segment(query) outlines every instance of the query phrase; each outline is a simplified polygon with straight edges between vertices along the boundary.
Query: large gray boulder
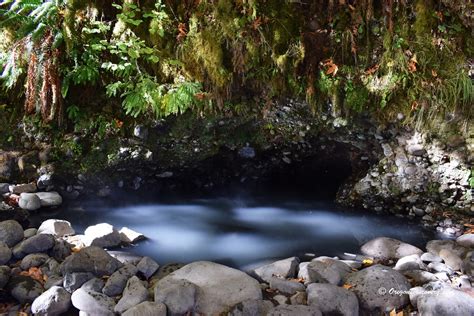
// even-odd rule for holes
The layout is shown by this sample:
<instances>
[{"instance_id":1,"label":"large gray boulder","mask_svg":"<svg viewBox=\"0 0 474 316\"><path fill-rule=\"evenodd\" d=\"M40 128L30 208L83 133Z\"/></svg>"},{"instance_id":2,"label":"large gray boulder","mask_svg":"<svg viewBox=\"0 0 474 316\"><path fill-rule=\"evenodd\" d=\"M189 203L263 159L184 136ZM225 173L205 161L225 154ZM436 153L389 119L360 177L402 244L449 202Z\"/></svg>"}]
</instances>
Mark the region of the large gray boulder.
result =
<instances>
[{"instance_id":1,"label":"large gray boulder","mask_svg":"<svg viewBox=\"0 0 474 316\"><path fill-rule=\"evenodd\" d=\"M39 234L41 235L36 235L27 239L16 245L13 249L13 254L15 258L21 259L29 254L45 252L52 248L55 244L55 240L53 236L48 234Z\"/></svg>"},{"instance_id":2,"label":"large gray boulder","mask_svg":"<svg viewBox=\"0 0 474 316\"><path fill-rule=\"evenodd\" d=\"M63 202L62 198L60 194L56 192L37 192L36 194L40 201L42 207L47 207L60 206Z\"/></svg>"},{"instance_id":3,"label":"large gray boulder","mask_svg":"<svg viewBox=\"0 0 474 316\"><path fill-rule=\"evenodd\" d=\"M22 227L17 221L13 220L8 220L0 222L0 240L4 242L10 247L12 247L22 240L23 240L24 236L23 228Z\"/></svg>"},{"instance_id":4,"label":"large gray boulder","mask_svg":"<svg viewBox=\"0 0 474 316\"><path fill-rule=\"evenodd\" d=\"M347 289L331 284L321 284L313 283L308 286L307 291L307 295L308 305L317 306L323 314L349 316L359 316L359 303L355 294Z\"/></svg>"},{"instance_id":5,"label":"large gray boulder","mask_svg":"<svg viewBox=\"0 0 474 316\"><path fill-rule=\"evenodd\" d=\"M147 300L148 296L148 290L139 279L135 275L128 280L125 289L121 298L118 302L114 309L118 313L122 313L131 308Z\"/></svg>"},{"instance_id":6,"label":"large gray boulder","mask_svg":"<svg viewBox=\"0 0 474 316\"><path fill-rule=\"evenodd\" d=\"M86 246L95 246L104 248L113 247L119 246L121 242L120 233L111 225L106 223L103 223L91 226L90 226L85 230L84 235L84 242Z\"/></svg>"},{"instance_id":7,"label":"large gray boulder","mask_svg":"<svg viewBox=\"0 0 474 316\"><path fill-rule=\"evenodd\" d=\"M66 290L61 287L57 286L53 286L38 297L34 301L31 307L32 313L36 315L59 315L63 313L67 312L70 307L71 303L71 296Z\"/></svg>"},{"instance_id":8,"label":"large gray boulder","mask_svg":"<svg viewBox=\"0 0 474 316\"><path fill-rule=\"evenodd\" d=\"M165 277L156 284L155 291L155 301L160 301L160 291L166 291L171 286L175 286L177 281L186 281L193 284L199 288L195 295L195 300L194 313L210 315L218 314L228 310L238 303L248 299L262 299L262 294L261 289L257 280L238 270L231 268L212 262L201 261L189 264Z\"/></svg>"},{"instance_id":9,"label":"large gray boulder","mask_svg":"<svg viewBox=\"0 0 474 316\"><path fill-rule=\"evenodd\" d=\"M33 302L36 298L42 294L44 290L41 284L37 281L28 276L14 275L10 279L6 287L10 293L18 302L22 304L29 303Z\"/></svg>"},{"instance_id":10,"label":"large gray boulder","mask_svg":"<svg viewBox=\"0 0 474 316\"><path fill-rule=\"evenodd\" d=\"M409 301L409 296L405 293L410 289L410 285L407 279L399 272L388 267L380 265L375 265L348 275L344 282L352 287L349 289L354 292L358 298L361 309L367 312L378 313L382 313L405 306Z\"/></svg>"},{"instance_id":11,"label":"large gray boulder","mask_svg":"<svg viewBox=\"0 0 474 316\"><path fill-rule=\"evenodd\" d=\"M421 255L423 252L422 250L414 246L396 239L384 237L379 237L366 242L361 248L362 253L368 256L384 259L399 259L403 257L415 254Z\"/></svg>"},{"instance_id":12,"label":"large gray boulder","mask_svg":"<svg viewBox=\"0 0 474 316\"><path fill-rule=\"evenodd\" d=\"M275 276L285 278L292 278L296 276L296 271L299 264L299 259L296 257L292 257L285 259L274 262L270 264L264 265L253 270L252 273L262 280L269 282L271 278Z\"/></svg>"},{"instance_id":13,"label":"large gray boulder","mask_svg":"<svg viewBox=\"0 0 474 316\"><path fill-rule=\"evenodd\" d=\"M12 254L12 252L11 250L5 242L1 241L0 242L0 265L6 264L11 258Z\"/></svg>"},{"instance_id":14,"label":"large gray boulder","mask_svg":"<svg viewBox=\"0 0 474 316\"><path fill-rule=\"evenodd\" d=\"M169 316L174 316L192 313L196 303L198 288L195 284L182 279L176 279L171 278L162 280L157 283L154 290L154 298L155 302L164 303L167 307Z\"/></svg>"},{"instance_id":15,"label":"large gray boulder","mask_svg":"<svg viewBox=\"0 0 474 316\"><path fill-rule=\"evenodd\" d=\"M101 248L92 246L81 249L79 252L73 254L65 259L63 263L61 264L60 269L63 275L74 272L91 272L99 277L106 275L110 275L123 265L116 259L109 255L106 251Z\"/></svg>"},{"instance_id":16,"label":"large gray boulder","mask_svg":"<svg viewBox=\"0 0 474 316\"><path fill-rule=\"evenodd\" d=\"M305 279L305 284L314 283L329 283L337 285L341 284L344 277L353 270L346 264L335 259L329 258L319 258L309 263L305 268L307 269L307 279Z\"/></svg>"},{"instance_id":17,"label":"large gray boulder","mask_svg":"<svg viewBox=\"0 0 474 316\"><path fill-rule=\"evenodd\" d=\"M75 233L74 229L72 227L70 222L64 220L54 219L50 219L43 222L38 229L37 234L50 234L58 237L62 237L68 235L74 235Z\"/></svg>"},{"instance_id":18,"label":"large gray boulder","mask_svg":"<svg viewBox=\"0 0 474 316\"><path fill-rule=\"evenodd\" d=\"M420 315L435 316L473 315L474 315L474 298L468 294L452 288L447 287L437 291L419 295L417 301L417 305Z\"/></svg>"},{"instance_id":19,"label":"large gray boulder","mask_svg":"<svg viewBox=\"0 0 474 316\"><path fill-rule=\"evenodd\" d=\"M297 305L280 305L271 309L267 314L267 316L322 316L322 314L320 310L315 306Z\"/></svg>"},{"instance_id":20,"label":"large gray boulder","mask_svg":"<svg viewBox=\"0 0 474 316\"><path fill-rule=\"evenodd\" d=\"M166 316L167 314L167 309L165 304L153 302L146 301L148 302L143 302L127 310L126 312L122 313L122 316Z\"/></svg>"},{"instance_id":21,"label":"large gray boulder","mask_svg":"<svg viewBox=\"0 0 474 316\"><path fill-rule=\"evenodd\" d=\"M41 206L41 202L37 195L34 193L21 193L18 203L19 207L26 210L31 211L38 210Z\"/></svg>"},{"instance_id":22,"label":"large gray boulder","mask_svg":"<svg viewBox=\"0 0 474 316\"><path fill-rule=\"evenodd\" d=\"M72 294L71 299L73 306L82 312L86 313L92 316L111 316L115 315L114 310L115 306L115 302L113 298L111 298L104 294L80 288Z\"/></svg>"},{"instance_id":23,"label":"large gray boulder","mask_svg":"<svg viewBox=\"0 0 474 316\"><path fill-rule=\"evenodd\" d=\"M137 268L131 264L127 264L122 267L113 273L108 279L102 291L105 294L109 296L114 296L118 295L122 293L126 285L128 280L138 272Z\"/></svg>"}]
</instances>

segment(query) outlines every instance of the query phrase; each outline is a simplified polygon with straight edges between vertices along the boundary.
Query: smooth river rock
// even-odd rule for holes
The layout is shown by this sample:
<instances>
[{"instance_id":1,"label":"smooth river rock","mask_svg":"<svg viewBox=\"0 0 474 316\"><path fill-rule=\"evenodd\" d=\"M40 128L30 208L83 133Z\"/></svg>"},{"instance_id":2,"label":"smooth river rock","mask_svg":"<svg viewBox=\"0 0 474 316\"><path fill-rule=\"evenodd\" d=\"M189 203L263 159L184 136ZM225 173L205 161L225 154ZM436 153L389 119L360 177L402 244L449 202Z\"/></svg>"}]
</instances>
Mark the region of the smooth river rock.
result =
<instances>
[{"instance_id":1,"label":"smooth river rock","mask_svg":"<svg viewBox=\"0 0 474 316\"><path fill-rule=\"evenodd\" d=\"M60 206L63 202L62 198L60 194L56 192L37 192L36 194L40 201L42 207L47 207Z\"/></svg>"},{"instance_id":2,"label":"smooth river rock","mask_svg":"<svg viewBox=\"0 0 474 316\"><path fill-rule=\"evenodd\" d=\"M280 305L271 309L267 314L267 316L321 316L323 315L321 311L315 306L299 305Z\"/></svg>"},{"instance_id":3,"label":"smooth river rock","mask_svg":"<svg viewBox=\"0 0 474 316\"><path fill-rule=\"evenodd\" d=\"M38 297L34 301L31 307L31 311L36 315L59 315L68 311L71 304L71 296L66 290L61 287L57 286L53 286Z\"/></svg>"},{"instance_id":4,"label":"smooth river rock","mask_svg":"<svg viewBox=\"0 0 474 316\"><path fill-rule=\"evenodd\" d=\"M410 289L410 285L407 279L399 272L388 267L380 265L375 265L356 272L352 273L347 276L344 282L352 287L349 289L354 292L358 298L361 309L374 313L382 313L405 306L409 301L408 294L403 294Z\"/></svg>"},{"instance_id":5,"label":"smooth river rock","mask_svg":"<svg viewBox=\"0 0 474 316\"><path fill-rule=\"evenodd\" d=\"M42 286L39 282L28 276L15 275L11 277L6 287L10 293L18 302L22 304L29 303L33 302L36 298L42 294L44 290Z\"/></svg>"},{"instance_id":6,"label":"smooth river rock","mask_svg":"<svg viewBox=\"0 0 474 316\"><path fill-rule=\"evenodd\" d=\"M99 277L106 275L110 275L123 265L116 259L109 255L106 251L101 248L93 246L90 246L82 249L78 252L67 257L60 267L61 272L65 275L65 273L80 272L91 272Z\"/></svg>"},{"instance_id":7,"label":"smooth river rock","mask_svg":"<svg viewBox=\"0 0 474 316\"><path fill-rule=\"evenodd\" d=\"M52 248L55 244L54 236L47 234L39 234L41 235L36 235L27 239L16 245L13 249L13 256L19 259L25 258L24 257L29 254L45 252Z\"/></svg>"},{"instance_id":8,"label":"smooth river rock","mask_svg":"<svg viewBox=\"0 0 474 316\"><path fill-rule=\"evenodd\" d=\"M155 291L155 301L160 301L160 291L166 291L169 286L176 286L176 281L186 281L195 285L198 289L195 294L195 301L194 312L200 314L212 315L221 313L228 310L238 303L248 299L262 299L262 294L259 282L241 271L216 263L204 261L200 261L189 264L165 277L156 284Z\"/></svg>"},{"instance_id":9,"label":"smooth river rock","mask_svg":"<svg viewBox=\"0 0 474 316\"><path fill-rule=\"evenodd\" d=\"M470 233L472 234L465 234L460 236L456 239L456 243L460 245L461 246L468 248L474 248L474 234Z\"/></svg>"},{"instance_id":10,"label":"smooth river rock","mask_svg":"<svg viewBox=\"0 0 474 316\"><path fill-rule=\"evenodd\" d=\"M306 267L308 275L305 284L312 283L330 283L336 285L342 284L342 281L345 276L352 271L350 267L346 264L335 259L329 258L318 258L311 261Z\"/></svg>"},{"instance_id":11,"label":"smooth river rock","mask_svg":"<svg viewBox=\"0 0 474 316\"><path fill-rule=\"evenodd\" d=\"M34 193L21 193L18 203L18 206L23 209L30 211L38 210L41 206L41 202L37 195Z\"/></svg>"},{"instance_id":12,"label":"smooth river rock","mask_svg":"<svg viewBox=\"0 0 474 316\"><path fill-rule=\"evenodd\" d=\"M118 313L122 313L127 310L147 300L148 296L148 290L139 279L135 275L128 280L126 285L121 298L118 302L114 309Z\"/></svg>"},{"instance_id":13,"label":"smooth river rock","mask_svg":"<svg viewBox=\"0 0 474 316\"><path fill-rule=\"evenodd\" d=\"M104 294L80 288L72 294L71 299L73 306L82 312L84 312L92 316L113 316L114 314L115 302L113 298L111 298Z\"/></svg>"},{"instance_id":14,"label":"smooth river rock","mask_svg":"<svg viewBox=\"0 0 474 316\"><path fill-rule=\"evenodd\" d=\"M0 240L0 265L6 264L11 258L12 256L12 252L11 250L6 243Z\"/></svg>"},{"instance_id":15,"label":"smooth river rock","mask_svg":"<svg viewBox=\"0 0 474 316\"><path fill-rule=\"evenodd\" d=\"M64 220L54 219L50 219L43 222L38 229L38 234L50 234L58 237L62 237L68 235L74 235L75 233L74 229L72 227L70 222Z\"/></svg>"},{"instance_id":16,"label":"smooth river rock","mask_svg":"<svg viewBox=\"0 0 474 316\"><path fill-rule=\"evenodd\" d=\"M355 294L347 289L331 284L319 284L315 283L309 285L307 289L307 295L308 305L317 306L324 315L359 316L359 303Z\"/></svg>"},{"instance_id":17,"label":"smooth river rock","mask_svg":"<svg viewBox=\"0 0 474 316\"><path fill-rule=\"evenodd\" d=\"M122 313L122 316L166 316L167 314L167 306L161 303L152 302L146 301L148 302L143 302L127 310L126 312Z\"/></svg>"},{"instance_id":18,"label":"smooth river rock","mask_svg":"<svg viewBox=\"0 0 474 316\"><path fill-rule=\"evenodd\" d=\"M435 316L474 315L474 298L467 293L447 287L433 293L419 295L417 299L417 305L420 315Z\"/></svg>"},{"instance_id":19,"label":"smooth river rock","mask_svg":"<svg viewBox=\"0 0 474 316\"><path fill-rule=\"evenodd\" d=\"M362 253L365 255L377 258L388 259L399 259L403 257L415 254L421 255L423 252L422 250L414 246L396 239L384 237L379 237L366 242L361 248Z\"/></svg>"},{"instance_id":20,"label":"smooth river rock","mask_svg":"<svg viewBox=\"0 0 474 316\"><path fill-rule=\"evenodd\" d=\"M19 242L23 240L24 236L23 228L22 227L17 221L13 220L8 220L0 222L0 240L7 244L9 247L13 247L15 245Z\"/></svg>"},{"instance_id":21,"label":"smooth river rock","mask_svg":"<svg viewBox=\"0 0 474 316\"><path fill-rule=\"evenodd\" d=\"M85 230L84 235L84 242L86 246L95 246L105 248L110 247L114 247L119 246L121 242L120 233L111 225L106 223L102 223L96 225L90 226Z\"/></svg>"},{"instance_id":22,"label":"smooth river rock","mask_svg":"<svg viewBox=\"0 0 474 316\"><path fill-rule=\"evenodd\" d=\"M252 271L257 277L267 282L269 282L271 278L275 276L285 278L292 278L296 276L296 271L299 264L299 259L296 257L292 257L285 259L281 260L259 267Z\"/></svg>"}]
</instances>

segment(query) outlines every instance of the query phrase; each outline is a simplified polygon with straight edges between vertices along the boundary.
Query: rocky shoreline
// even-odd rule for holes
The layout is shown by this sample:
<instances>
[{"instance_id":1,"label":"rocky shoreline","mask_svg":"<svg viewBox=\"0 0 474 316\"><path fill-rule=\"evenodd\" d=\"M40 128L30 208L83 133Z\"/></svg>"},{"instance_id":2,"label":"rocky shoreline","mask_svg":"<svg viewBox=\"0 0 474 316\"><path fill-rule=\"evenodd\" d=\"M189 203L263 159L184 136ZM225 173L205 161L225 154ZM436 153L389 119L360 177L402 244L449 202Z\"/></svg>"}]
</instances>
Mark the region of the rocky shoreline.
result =
<instances>
[{"instance_id":1,"label":"rocky shoreline","mask_svg":"<svg viewBox=\"0 0 474 316\"><path fill-rule=\"evenodd\" d=\"M376 238L362 245L359 256L347 254L345 258L318 257L305 262L293 257L263 265L249 271L241 271L216 263L203 261L186 264L169 264L162 266L149 257L139 257L109 250L117 246L138 242L145 236L127 229L118 230L105 223L88 227L83 235L77 235L69 222L51 219L43 222L38 229L32 228L24 230L18 222L11 220L0 222L0 287L2 312L9 316L21 312L38 315L55 315L78 312L82 315L242 315L377 315L404 311L412 315L471 315L474 311L474 234L465 234L454 240L434 240L427 243L426 251L394 239L383 237Z\"/></svg>"}]
</instances>

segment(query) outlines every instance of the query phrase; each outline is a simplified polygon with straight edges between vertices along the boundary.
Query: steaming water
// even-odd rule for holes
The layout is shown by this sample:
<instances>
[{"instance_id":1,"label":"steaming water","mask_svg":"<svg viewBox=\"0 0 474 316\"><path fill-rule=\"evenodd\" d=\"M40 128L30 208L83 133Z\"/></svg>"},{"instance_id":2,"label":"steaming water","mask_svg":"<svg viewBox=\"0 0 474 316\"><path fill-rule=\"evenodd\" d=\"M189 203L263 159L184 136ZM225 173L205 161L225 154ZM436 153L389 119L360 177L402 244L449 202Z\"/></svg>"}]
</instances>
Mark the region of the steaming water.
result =
<instances>
[{"instance_id":1,"label":"steaming water","mask_svg":"<svg viewBox=\"0 0 474 316\"><path fill-rule=\"evenodd\" d=\"M266 260L310 253L317 255L337 255L347 252L357 253L362 243L377 236L386 236L396 238L422 247L428 239L433 238L432 233L423 229L420 225L392 216L372 214L368 212L344 210L338 209L330 202L300 201L296 200L280 202L270 197L262 199L237 198L183 199L178 202L165 202L122 204L103 200L82 202L82 207L69 207L55 213L42 213L34 219L34 224L39 225L40 221L49 218L59 218L71 221L77 233L82 233L87 226L106 222L118 228L125 226L144 234L149 239L124 250L141 255L148 255L162 264L174 262L188 262L198 260L211 260L238 267Z\"/></svg>"}]
</instances>

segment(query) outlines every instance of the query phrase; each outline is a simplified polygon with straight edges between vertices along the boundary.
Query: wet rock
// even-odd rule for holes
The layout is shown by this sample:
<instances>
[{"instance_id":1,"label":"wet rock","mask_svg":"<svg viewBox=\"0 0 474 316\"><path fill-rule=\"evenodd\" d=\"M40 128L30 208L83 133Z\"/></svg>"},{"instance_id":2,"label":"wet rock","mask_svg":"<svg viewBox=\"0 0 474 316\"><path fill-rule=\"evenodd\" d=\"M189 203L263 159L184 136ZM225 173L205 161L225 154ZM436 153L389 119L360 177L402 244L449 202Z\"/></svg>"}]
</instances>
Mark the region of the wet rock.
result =
<instances>
[{"instance_id":1,"label":"wet rock","mask_svg":"<svg viewBox=\"0 0 474 316\"><path fill-rule=\"evenodd\" d=\"M73 306L89 315L94 315L113 316L114 314L115 301L111 298L104 294L80 288L72 294L71 299Z\"/></svg>"},{"instance_id":2,"label":"wet rock","mask_svg":"<svg viewBox=\"0 0 474 316\"><path fill-rule=\"evenodd\" d=\"M198 288L195 284L185 280L173 279L163 279L162 281L158 282L154 290L154 298L155 302L163 303L167 306L169 315L182 315L190 313L194 310Z\"/></svg>"},{"instance_id":3,"label":"wet rock","mask_svg":"<svg viewBox=\"0 0 474 316\"><path fill-rule=\"evenodd\" d=\"M461 291L448 288L444 288L437 292L424 295L420 295L417 299L417 305L420 315L452 316L455 315L472 315L474 311L474 297L471 296Z\"/></svg>"},{"instance_id":4,"label":"wet rock","mask_svg":"<svg viewBox=\"0 0 474 316\"><path fill-rule=\"evenodd\" d=\"M456 239L456 243L461 246L468 248L474 248L474 234L465 234L460 236Z\"/></svg>"},{"instance_id":5,"label":"wet rock","mask_svg":"<svg viewBox=\"0 0 474 316\"><path fill-rule=\"evenodd\" d=\"M350 291L332 284L310 284L307 289L308 301L308 305L315 306L325 315L334 315L355 316L359 316L359 304L356 295Z\"/></svg>"},{"instance_id":6,"label":"wet rock","mask_svg":"<svg viewBox=\"0 0 474 316\"><path fill-rule=\"evenodd\" d=\"M38 210L41 206L41 202L37 195L34 193L21 193L20 198L18 204L20 208L30 211Z\"/></svg>"},{"instance_id":7,"label":"wet rock","mask_svg":"<svg viewBox=\"0 0 474 316\"><path fill-rule=\"evenodd\" d=\"M53 286L38 297L34 301L31 307L31 311L36 315L59 315L68 311L70 307L71 303L71 295L67 291L62 288L58 286Z\"/></svg>"},{"instance_id":8,"label":"wet rock","mask_svg":"<svg viewBox=\"0 0 474 316\"><path fill-rule=\"evenodd\" d=\"M19 303L23 304L32 302L39 296L43 293L43 288L41 284L37 281L28 276L14 275L10 279L7 285L7 289L10 293Z\"/></svg>"},{"instance_id":9,"label":"wet rock","mask_svg":"<svg viewBox=\"0 0 474 316\"><path fill-rule=\"evenodd\" d=\"M11 269L7 266L0 266L0 289L3 289L4 287L8 282L10 278Z\"/></svg>"},{"instance_id":10,"label":"wet rock","mask_svg":"<svg viewBox=\"0 0 474 316\"><path fill-rule=\"evenodd\" d=\"M423 253L420 258L423 262L442 262L443 260L443 259L436 255L428 252L427 253Z\"/></svg>"},{"instance_id":11,"label":"wet rock","mask_svg":"<svg viewBox=\"0 0 474 316\"><path fill-rule=\"evenodd\" d=\"M48 234L40 234L27 239L16 245L13 249L13 254L15 257L20 259L24 257L29 254L36 253L46 252L54 246L55 242L54 237Z\"/></svg>"},{"instance_id":12,"label":"wet rock","mask_svg":"<svg viewBox=\"0 0 474 316\"><path fill-rule=\"evenodd\" d=\"M259 278L267 282L274 276L285 278L291 278L295 277L297 268L300 260L296 257L291 257L286 259L281 260L259 267L252 272Z\"/></svg>"},{"instance_id":13,"label":"wet rock","mask_svg":"<svg viewBox=\"0 0 474 316\"><path fill-rule=\"evenodd\" d=\"M196 293L196 298L195 313L210 314L217 314L223 312L238 303L248 299L260 299L262 295L259 283L257 281L241 271L211 262L202 261L191 263L176 271L170 274L158 282L155 288L155 301L162 288L166 288L167 284L172 284L178 280L184 280L194 284L200 289Z\"/></svg>"},{"instance_id":14,"label":"wet rock","mask_svg":"<svg viewBox=\"0 0 474 316\"><path fill-rule=\"evenodd\" d=\"M37 189L36 184L33 183L30 183L26 184L11 185L9 188L9 189L11 193L19 195L23 193L32 193L36 192Z\"/></svg>"},{"instance_id":15,"label":"wet rock","mask_svg":"<svg viewBox=\"0 0 474 316\"><path fill-rule=\"evenodd\" d=\"M54 286L58 286L62 287L63 283L63 277L57 275L53 275L49 277L48 278L44 284L44 288L47 290Z\"/></svg>"},{"instance_id":16,"label":"wet rock","mask_svg":"<svg viewBox=\"0 0 474 316\"><path fill-rule=\"evenodd\" d=\"M146 237L142 234L132 230L126 227L123 227L119 232L121 240L124 243L135 243L141 240L144 240L145 238Z\"/></svg>"},{"instance_id":17,"label":"wet rock","mask_svg":"<svg viewBox=\"0 0 474 316\"><path fill-rule=\"evenodd\" d=\"M50 251L50 255L56 259L60 261L62 261L72 253L72 251L73 245L62 239L56 239L53 247Z\"/></svg>"},{"instance_id":18,"label":"wet rock","mask_svg":"<svg viewBox=\"0 0 474 316\"><path fill-rule=\"evenodd\" d=\"M273 304L271 302L262 300L253 299L249 299L242 302L234 306L234 307L228 315L229 316L240 316L261 315L267 315L268 311L273 308Z\"/></svg>"},{"instance_id":19,"label":"wet rock","mask_svg":"<svg viewBox=\"0 0 474 316\"><path fill-rule=\"evenodd\" d=\"M101 248L92 246L81 249L78 253L75 253L65 259L65 261L61 264L60 269L63 274L75 272L93 272L96 276L101 277L105 275L110 275L123 265L116 259L109 255L106 251Z\"/></svg>"},{"instance_id":20,"label":"wet rock","mask_svg":"<svg viewBox=\"0 0 474 316\"><path fill-rule=\"evenodd\" d=\"M322 316L321 312L318 308L314 306L298 305L280 305L273 308L268 312L267 316Z\"/></svg>"},{"instance_id":21,"label":"wet rock","mask_svg":"<svg viewBox=\"0 0 474 316\"><path fill-rule=\"evenodd\" d=\"M421 269L426 271L427 267L423 262L418 254L413 254L415 255L411 255L400 258L397 262L394 268L394 269L399 271L408 270L412 270Z\"/></svg>"},{"instance_id":22,"label":"wet rock","mask_svg":"<svg viewBox=\"0 0 474 316\"><path fill-rule=\"evenodd\" d=\"M301 283L284 279L274 277L270 279L270 288L273 289L277 290L281 293L286 293L284 294L292 295L296 293L297 292L301 292L306 290L305 286Z\"/></svg>"},{"instance_id":23,"label":"wet rock","mask_svg":"<svg viewBox=\"0 0 474 316\"><path fill-rule=\"evenodd\" d=\"M127 310L147 300L148 296L148 290L139 279L135 275L129 279L124 289L122 298L118 302L114 309L115 312L122 313Z\"/></svg>"},{"instance_id":24,"label":"wet rock","mask_svg":"<svg viewBox=\"0 0 474 316\"><path fill-rule=\"evenodd\" d=\"M29 228L24 231L24 238L26 239L32 237L37 234L37 229L35 228Z\"/></svg>"},{"instance_id":25,"label":"wet rock","mask_svg":"<svg viewBox=\"0 0 474 316\"><path fill-rule=\"evenodd\" d=\"M422 250L416 247L398 240L392 238L382 237L377 238L373 239L366 243L360 248L363 254L377 258L390 259L398 259L407 256L415 254L421 255L423 252Z\"/></svg>"},{"instance_id":26,"label":"wet rock","mask_svg":"<svg viewBox=\"0 0 474 316\"><path fill-rule=\"evenodd\" d=\"M160 267L157 273L153 275L152 279L160 280L161 279L175 271L185 266L185 264L177 263L171 263Z\"/></svg>"},{"instance_id":27,"label":"wet rock","mask_svg":"<svg viewBox=\"0 0 474 316\"><path fill-rule=\"evenodd\" d=\"M143 302L127 310L126 312L122 313L122 316L166 316L167 314L167 310L166 305L160 303L152 302Z\"/></svg>"},{"instance_id":28,"label":"wet rock","mask_svg":"<svg viewBox=\"0 0 474 316\"><path fill-rule=\"evenodd\" d=\"M105 283L103 279L101 279L94 277L86 282L80 287L83 289L101 293L103 288L105 285Z\"/></svg>"},{"instance_id":29,"label":"wet rock","mask_svg":"<svg viewBox=\"0 0 474 316\"><path fill-rule=\"evenodd\" d=\"M115 247L121 244L120 233L111 225L106 223L102 223L96 225L90 226L85 230L84 235L85 235L84 242L87 246L95 246L104 248L111 247Z\"/></svg>"},{"instance_id":30,"label":"wet rock","mask_svg":"<svg viewBox=\"0 0 474 316\"><path fill-rule=\"evenodd\" d=\"M108 253L122 263L125 264L131 263L132 264L137 265L139 262L143 257L132 253L118 250L109 250Z\"/></svg>"},{"instance_id":31,"label":"wet rock","mask_svg":"<svg viewBox=\"0 0 474 316\"><path fill-rule=\"evenodd\" d=\"M36 193L37 196L40 200L42 208L43 207L50 207L59 206L61 205L63 201L61 196L59 193L55 192L51 191L53 192L40 192Z\"/></svg>"},{"instance_id":32,"label":"wet rock","mask_svg":"<svg viewBox=\"0 0 474 316\"><path fill-rule=\"evenodd\" d=\"M108 279L102 291L105 294L109 296L114 296L118 295L122 293L126 285L128 280L138 272L137 268L131 264L126 264L118 270L111 275Z\"/></svg>"},{"instance_id":33,"label":"wet rock","mask_svg":"<svg viewBox=\"0 0 474 316\"><path fill-rule=\"evenodd\" d=\"M159 267L158 263L152 259L148 257L143 257L137 265L137 268L140 273L147 279L148 279L157 271Z\"/></svg>"},{"instance_id":34,"label":"wet rock","mask_svg":"<svg viewBox=\"0 0 474 316\"><path fill-rule=\"evenodd\" d=\"M90 272L75 272L73 273L66 273L63 280L63 285L64 289L70 293L71 293L78 289L78 288L82 287L83 284L90 280L94 278L94 274Z\"/></svg>"},{"instance_id":35,"label":"wet rock","mask_svg":"<svg viewBox=\"0 0 474 316\"><path fill-rule=\"evenodd\" d=\"M12 256L12 252L11 250L5 242L1 241L0 242L0 265L6 264L11 258Z\"/></svg>"},{"instance_id":36,"label":"wet rock","mask_svg":"<svg viewBox=\"0 0 474 316\"><path fill-rule=\"evenodd\" d=\"M23 258L21 262L20 267L22 270L27 270L31 268L32 267L38 267L42 265L48 261L49 257L47 254L41 253L35 253L27 255Z\"/></svg>"},{"instance_id":37,"label":"wet rock","mask_svg":"<svg viewBox=\"0 0 474 316\"><path fill-rule=\"evenodd\" d=\"M273 299L277 304L278 305L285 305L289 303L289 301L288 297L284 295L278 294L273 297Z\"/></svg>"},{"instance_id":38,"label":"wet rock","mask_svg":"<svg viewBox=\"0 0 474 316\"><path fill-rule=\"evenodd\" d=\"M344 263L334 259L330 258L322 258L320 259L315 259L307 265L308 276L307 283L329 283L337 285L341 284L343 279L346 275L352 271L350 267Z\"/></svg>"},{"instance_id":39,"label":"wet rock","mask_svg":"<svg viewBox=\"0 0 474 316\"><path fill-rule=\"evenodd\" d=\"M426 247L427 251L434 254L439 256L440 251L443 249L449 250L461 257L464 257L468 250L464 247L456 243L455 241L451 240L432 240L427 243Z\"/></svg>"},{"instance_id":40,"label":"wet rock","mask_svg":"<svg viewBox=\"0 0 474 316\"><path fill-rule=\"evenodd\" d=\"M357 272L349 274L345 280L345 283L353 286L349 289L354 292L358 298L361 309L370 312L379 313L389 311L395 308L397 309L406 305L409 300L407 294L398 294L409 290L410 285L405 277L397 271L381 265L375 265Z\"/></svg>"},{"instance_id":41,"label":"wet rock","mask_svg":"<svg viewBox=\"0 0 474 316\"><path fill-rule=\"evenodd\" d=\"M442 249L439 253L439 255L444 261L444 263L454 270L460 270L462 265L462 260L457 254L450 250L446 249Z\"/></svg>"}]
</instances>

